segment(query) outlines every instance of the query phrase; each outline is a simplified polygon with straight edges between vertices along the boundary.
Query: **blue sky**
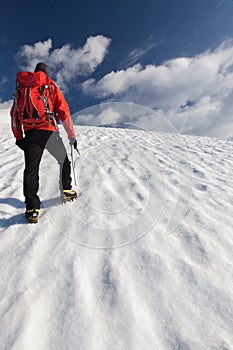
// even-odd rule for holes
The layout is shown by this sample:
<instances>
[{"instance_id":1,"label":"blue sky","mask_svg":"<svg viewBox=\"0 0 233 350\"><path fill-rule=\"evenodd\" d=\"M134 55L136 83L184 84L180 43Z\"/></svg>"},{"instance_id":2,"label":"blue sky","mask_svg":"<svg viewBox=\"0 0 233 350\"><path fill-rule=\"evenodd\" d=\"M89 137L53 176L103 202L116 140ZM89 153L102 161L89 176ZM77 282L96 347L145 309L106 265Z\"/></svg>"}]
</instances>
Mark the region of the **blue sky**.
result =
<instances>
[{"instance_id":1,"label":"blue sky","mask_svg":"<svg viewBox=\"0 0 233 350\"><path fill-rule=\"evenodd\" d=\"M62 2L51 0L31 1L1 0L0 43L0 108L9 106L14 88L15 76L18 70L33 69L35 62L43 60L51 65L53 77L66 96L73 113L100 102L107 101L124 101L138 103L162 111L170 120L174 115L174 124L178 125L176 121L182 115L193 126L188 128L195 133L200 133L199 120L194 121L196 112L204 113L205 122L203 127L208 127L210 112L214 110L213 124L216 128L217 110L225 110L231 116L229 101L233 87L229 86L232 69L230 61L233 36L233 0L152 0L136 1L128 0L72 1ZM212 86L206 86L206 81L213 81ZM221 91L216 88L224 80ZM224 65L225 71L220 70ZM197 93L202 90L202 95Z\"/></svg>"}]
</instances>

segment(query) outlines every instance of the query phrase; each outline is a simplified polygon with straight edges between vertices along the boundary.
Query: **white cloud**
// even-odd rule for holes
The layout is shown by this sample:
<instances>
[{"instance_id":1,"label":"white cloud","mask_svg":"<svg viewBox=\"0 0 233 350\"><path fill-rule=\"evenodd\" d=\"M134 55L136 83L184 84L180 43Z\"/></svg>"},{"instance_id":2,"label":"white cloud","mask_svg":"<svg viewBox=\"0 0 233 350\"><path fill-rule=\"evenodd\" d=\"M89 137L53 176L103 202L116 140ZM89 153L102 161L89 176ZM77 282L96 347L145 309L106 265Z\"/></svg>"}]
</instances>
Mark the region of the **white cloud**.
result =
<instances>
[{"instance_id":1,"label":"white cloud","mask_svg":"<svg viewBox=\"0 0 233 350\"><path fill-rule=\"evenodd\" d=\"M156 46L156 44L150 42L148 45L140 48L135 48L131 49L129 53L127 58L121 62L120 66L130 66L134 64L139 62L142 58L144 56L152 49Z\"/></svg>"},{"instance_id":2,"label":"white cloud","mask_svg":"<svg viewBox=\"0 0 233 350\"><path fill-rule=\"evenodd\" d=\"M71 116L75 125L98 126L109 124L113 127L123 127L132 129L133 128L144 130L156 130L162 132L167 132L172 133L176 132L173 126L157 111L147 108L143 106L132 103L122 102L110 102L106 103L103 103L91 106L80 111L79 111Z\"/></svg>"},{"instance_id":3,"label":"white cloud","mask_svg":"<svg viewBox=\"0 0 233 350\"><path fill-rule=\"evenodd\" d=\"M209 50L197 56L191 57L180 57L169 60L158 66L152 65L144 66L137 64L124 70L114 71L104 76L101 80L97 81L93 79L86 80L82 85L85 94L114 101L128 101L143 105L148 107L157 109L172 122L177 129L185 133L191 133L225 137L232 133L233 136L233 130L229 129L223 133L223 128L219 128L219 134L217 126L226 123L231 125L233 118L232 98L233 94L233 41L227 41L214 50ZM153 121L150 126L153 128Z\"/></svg>"},{"instance_id":4,"label":"white cloud","mask_svg":"<svg viewBox=\"0 0 233 350\"><path fill-rule=\"evenodd\" d=\"M10 110L10 108L5 105L4 107L4 104L0 103L0 123L8 124L10 128L11 123Z\"/></svg>"},{"instance_id":5,"label":"white cloud","mask_svg":"<svg viewBox=\"0 0 233 350\"><path fill-rule=\"evenodd\" d=\"M0 123L8 123L10 126L10 109L13 103L13 100L10 100L2 102L2 100L0 97Z\"/></svg>"},{"instance_id":6,"label":"white cloud","mask_svg":"<svg viewBox=\"0 0 233 350\"><path fill-rule=\"evenodd\" d=\"M52 41L53 40L49 39L46 41L34 43L33 45L26 45L22 46L19 52L17 53L17 57L19 60L23 60L23 65L24 67L32 70L34 69L37 62L44 59L48 59L52 45Z\"/></svg>"},{"instance_id":7,"label":"white cloud","mask_svg":"<svg viewBox=\"0 0 233 350\"><path fill-rule=\"evenodd\" d=\"M61 48L53 49L52 40L50 39L43 42L38 42L32 45L23 45L16 56L21 68L26 70L33 71L37 62L43 61L49 65L54 73L54 79L62 90L66 91L71 81L79 76L86 76L94 72L97 66L101 64L108 50L109 45L111 41L110 39L102 35L88 37L83 47L79 48L75 48L69 43L62 46Z\"/></svg>"},{"instance_id":8,"label":"white cloud","mask_svg":"<svg viewBox=\"0 0 233 350\"><path fill-rule=\"evenodd\" d=\"M120 114L118 112L111 108L106 108L103 112L99 114L98 119L99 119L99 123L100 125L116 123L120 120Z\"/></svg>"},{"instance_id":9,"label":"white cloud","mask_svg":"<svg viewBox=\"0 0 233 350\"><path fill-rule=\"evenodd\" d=\"M121 118L121 114L113 107L115 106L109 106L107 105L102 107L102 111L99 110L98 105L95 111L94 107L89 113L88 109L86 113L82 113L82 111L73 116L74 123L78 125L90 125L99 126L107 124L113 124L118 122Z\"/></svg>"},{"instance_id":10,"label":"white cloud","mask_svg":"<svg viewBox=\"0 0 233 350\"><path fill-rule=\"evenodd\" d=\"M0 122L3 122L3 120L7 120L8 122L9 116L9 112L11 107L13 103L13 99L7 100L8 101L3 101L2 97L0 95ZM5 76L1 76L3 77L0 77L0 90L4 90L2 89L7 82L8 80Z\"/></svg>"},{"instance_id":11,"label":"white cloud","mask_svg":"<svg viewBox=\"0 0 233 350\"><path fill-rule=\"evenodd\" d=\"M12 104L13 104L13 100L10 100L2 102L1 97L0 99L0 109L7 109L11 108Z\"/></svg>"}]
</instances>

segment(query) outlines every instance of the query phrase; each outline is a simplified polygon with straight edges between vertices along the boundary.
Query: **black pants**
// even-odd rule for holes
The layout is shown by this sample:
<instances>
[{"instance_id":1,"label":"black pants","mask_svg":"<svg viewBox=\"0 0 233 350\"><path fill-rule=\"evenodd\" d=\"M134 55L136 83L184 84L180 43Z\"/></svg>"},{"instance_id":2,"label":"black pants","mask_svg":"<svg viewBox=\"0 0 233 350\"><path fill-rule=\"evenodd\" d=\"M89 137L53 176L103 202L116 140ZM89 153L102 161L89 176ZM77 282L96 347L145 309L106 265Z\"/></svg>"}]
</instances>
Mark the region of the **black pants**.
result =
<instances>
[{"instance_id":1,"label":"black pants","mask_svg":"<svg viewBox=\"0 0 233 350\"><path fill-rule=\"evenodd\" d=\"M25 144L24 151L25 159L24 182L24 193L25 199L26 209L40 208L40 201L39 197L37 193L39 188L39 167L40 163L45 147L53 157L57 160L60 167L60 190L67 189L71 189L71 169L70 162L67 156L66 150L62 140L58 132L54 132L45 130L34 130L30 130L25 133Z\"/></svg>"}]
</instances>

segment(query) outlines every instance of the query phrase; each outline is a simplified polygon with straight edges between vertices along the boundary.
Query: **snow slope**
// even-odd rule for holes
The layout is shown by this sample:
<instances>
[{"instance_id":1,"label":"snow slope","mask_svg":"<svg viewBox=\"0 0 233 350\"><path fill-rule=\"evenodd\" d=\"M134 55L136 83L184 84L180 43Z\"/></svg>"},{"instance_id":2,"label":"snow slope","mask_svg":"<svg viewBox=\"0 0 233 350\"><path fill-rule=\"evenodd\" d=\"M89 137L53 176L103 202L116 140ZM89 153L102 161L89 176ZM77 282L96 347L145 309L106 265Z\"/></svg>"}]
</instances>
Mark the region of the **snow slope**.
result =
<instances>
[{"instance_id":1,"label":"snow slope","mask_svg":"<svg viewBox=\"0 0 233 350\"><path fill-rule=\"evenodd\" d=\"M23 216L24 206L22 193L23 153L16 147L8 125L3 123L0 127L1 136L0 171L1 175L0 186L0 350L59 350L155 350L192 350L227 350L233 349L233 259L233 188L232 183L233 161L232 154L233 142L228 140L166 134L149 133L144 131L81 127L77 127L78 140L81 156L75 155L79 197L77 202L64 206L58 204L57 163L45 152L41 167L40 179L41 183L40 191L43 205L40 222L36 225L26 224Z\"/></svg>"}]
</instances>

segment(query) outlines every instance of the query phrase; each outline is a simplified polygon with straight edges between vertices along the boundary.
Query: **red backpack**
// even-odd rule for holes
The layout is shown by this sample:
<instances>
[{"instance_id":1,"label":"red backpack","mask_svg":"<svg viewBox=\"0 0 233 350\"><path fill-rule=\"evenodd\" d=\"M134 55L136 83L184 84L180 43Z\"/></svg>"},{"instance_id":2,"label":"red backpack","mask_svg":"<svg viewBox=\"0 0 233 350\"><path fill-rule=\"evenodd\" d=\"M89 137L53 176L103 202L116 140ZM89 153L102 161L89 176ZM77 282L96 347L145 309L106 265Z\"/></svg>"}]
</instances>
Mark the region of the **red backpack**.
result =
<instances>
[{"instance_id":1,"label":"red backpack","mask_svg":"<svg viewBox=\"0 0 233 350\"><path fill-rule=\"evenodd\" d=\"M49 83L49 79L44 72L39 71L35 73L29 72L18 72L16 80L16 91L14 95L14 115L16 112L18 120L21 124L29 129L44 126L49 126L52 118L55 122L54 114L52 98L53 98L52 91Z\"/></svg>"}]
</instances>

